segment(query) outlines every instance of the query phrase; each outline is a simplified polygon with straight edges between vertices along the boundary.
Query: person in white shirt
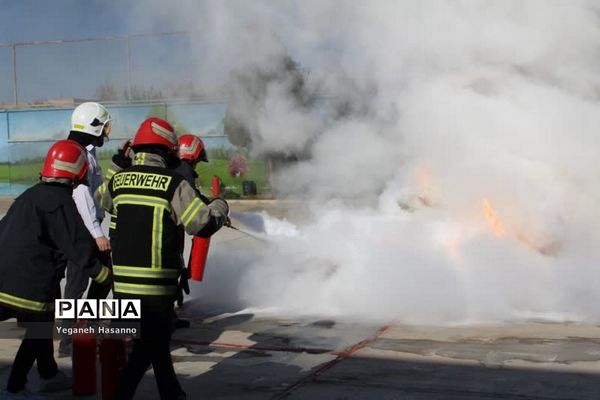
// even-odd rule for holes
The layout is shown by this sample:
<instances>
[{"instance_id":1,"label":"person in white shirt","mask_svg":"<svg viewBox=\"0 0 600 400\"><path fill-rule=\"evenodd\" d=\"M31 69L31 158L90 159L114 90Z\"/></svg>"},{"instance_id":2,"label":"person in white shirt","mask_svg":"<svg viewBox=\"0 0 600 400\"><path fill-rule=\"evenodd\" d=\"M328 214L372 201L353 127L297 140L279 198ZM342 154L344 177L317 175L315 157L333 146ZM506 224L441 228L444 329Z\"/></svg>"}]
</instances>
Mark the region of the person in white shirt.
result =
<instances>
[{"instance_id":1,"label":"person in white shirt","mask_svg":"<svg viewBox=\"0 0 600 400\"><path fill-rule=\"evenodd\" d=\"M112 123L111 117L107 109L101 104L94 102L85 102L76 107L72 114L70 131L68 139L76 142L85 148L89 164L86 184L79 185L73 192L73 198L84 223L97 245L98 257L104 265L111 266L110 257L111 246L109 240L103 231L101 225L105 216L104 211L94 200L93 194L103 182L102 171L96 157L96 148L101 147L110 134ZM77 299L82 297L88 286L90 275L80 268L74 267L67 263L64 299ZM88 292L88 297L97 299L106 298L111 286L96 285L93 281ZM63 338L59 347L60 356L70 356L70 340Z\"/></svg>"}]
</instances>

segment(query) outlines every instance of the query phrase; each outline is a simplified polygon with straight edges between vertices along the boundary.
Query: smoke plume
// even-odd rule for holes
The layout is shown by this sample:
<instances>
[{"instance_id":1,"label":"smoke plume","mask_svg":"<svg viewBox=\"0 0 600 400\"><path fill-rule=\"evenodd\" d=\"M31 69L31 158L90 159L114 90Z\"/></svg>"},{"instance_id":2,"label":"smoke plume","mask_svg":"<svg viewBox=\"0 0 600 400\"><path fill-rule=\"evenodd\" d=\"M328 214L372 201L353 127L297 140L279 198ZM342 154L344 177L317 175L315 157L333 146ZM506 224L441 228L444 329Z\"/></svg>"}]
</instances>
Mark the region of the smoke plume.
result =
<instances>
[{"instance_id":1,"label":"smoke plume","mask_svg":"<svg viewBox=\"0 0 600 400\"><path fill-rule=\"evenodd\" d=\"M499 321L535 317L597 321L600 271L597 267L600 218L595 207L600 197L600 129L599 96L600 36L598 10L593 1L408 1L309 1L297 2L245 1L181 2L177 8L158 1L146 12L157 17L148 24L177 23L199 30L193 41L199 75L207 84L224 85L235 101L235 117L255 155L296 156L296 161L278 169L274 181L279 193L309 207L305 218L286 221L263 214L268 243L258 246L214 245L206 283L196 294L215 303L279 310L283 313L318 314L423 322Z\"/></svg>"}]
</instances>

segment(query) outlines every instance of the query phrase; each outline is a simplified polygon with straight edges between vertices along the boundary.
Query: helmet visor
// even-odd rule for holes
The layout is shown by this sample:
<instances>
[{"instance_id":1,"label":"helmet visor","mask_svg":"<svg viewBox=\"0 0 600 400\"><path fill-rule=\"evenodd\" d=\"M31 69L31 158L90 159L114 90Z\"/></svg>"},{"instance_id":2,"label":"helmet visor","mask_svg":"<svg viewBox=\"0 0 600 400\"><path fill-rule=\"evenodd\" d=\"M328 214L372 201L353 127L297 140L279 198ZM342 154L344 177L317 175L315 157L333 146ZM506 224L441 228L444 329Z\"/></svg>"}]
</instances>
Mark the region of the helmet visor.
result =
<instances>
[{"instance_id":1,"label":"helmet visor","mask_svg":"<svg viewBox=\"0 0 600 400\"><path fill-rule=\"evenodd\" d=\"M110 120L107 120L103 127L103 129L102 134L108 139L112 129L112 120L108 119Z\"/></svg>"}]
</instances>

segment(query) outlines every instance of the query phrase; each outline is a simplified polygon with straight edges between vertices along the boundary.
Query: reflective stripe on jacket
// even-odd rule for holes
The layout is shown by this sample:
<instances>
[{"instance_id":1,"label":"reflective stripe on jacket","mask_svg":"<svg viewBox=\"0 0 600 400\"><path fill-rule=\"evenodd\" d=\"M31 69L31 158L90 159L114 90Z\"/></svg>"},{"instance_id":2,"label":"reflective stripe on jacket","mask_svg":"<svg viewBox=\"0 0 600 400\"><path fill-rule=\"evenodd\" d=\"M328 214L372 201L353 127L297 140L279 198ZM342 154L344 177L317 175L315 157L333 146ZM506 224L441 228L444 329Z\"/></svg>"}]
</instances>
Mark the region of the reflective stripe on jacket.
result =
<instances>
[{"instance_id":1,"label":"reflective stripe on jacket","mask_svg":"<svg viewBox=\"0 0 600 400\"><path fill-rule=\"evenodd\" d=\"M0 222L0 247L2 251L2 262L0 262L0 303L8 307L35 312L46 312L53 309L58 284L63 275L67 260L72 261L77 268L89 268L91 277L108 278L108 272L95 257L96 245L80 216L73 201L71 188L60 184L40 183L27 190L14 201L6 215Z\"/></svg>"},{"instance_id":2,"label":"reflective stripe on jacket","mask_svg":"<svg viewBox=\"0 0 600 400\"><path fill-rule=\"evenodd\" d=\"M104 209L113 215L113 247L112 251L115 294L125 297L169 296L174 297L177 292L177 281L183 264L181 250L181 228L193 235L202 229L211 219L210 209L200 200L190 185L178 174L166 168L162 157L149 153L137 153L132 167L120 171L114 174L104 189L100 188L96 193Z\"/></svg>"}]
</instances>

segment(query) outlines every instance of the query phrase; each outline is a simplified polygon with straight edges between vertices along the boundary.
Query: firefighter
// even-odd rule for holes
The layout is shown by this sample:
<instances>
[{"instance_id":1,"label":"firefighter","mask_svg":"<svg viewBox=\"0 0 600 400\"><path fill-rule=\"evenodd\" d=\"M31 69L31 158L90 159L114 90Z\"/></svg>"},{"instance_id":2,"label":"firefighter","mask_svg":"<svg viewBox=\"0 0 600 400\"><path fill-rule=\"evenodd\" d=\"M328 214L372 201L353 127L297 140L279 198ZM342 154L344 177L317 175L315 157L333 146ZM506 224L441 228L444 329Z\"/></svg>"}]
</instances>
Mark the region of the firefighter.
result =
<instances>
[{"instance_id":1,"label":"firefighter","mask_svg":"<svg viewBox=\"0 0 600 400\"><path fill-rule=\"evenodd\" d=\"M59 283L63 276L67 259L71 262L73 268L79 268L99 282L105 284L109 282L110 270L101 264L95 256L96 244L80 217L72 196L73 189L84 181L89 166L85 150L74 141L62 140L55 143L48 152L40 174L41 182L27 190L14 201L6 215L0 222L0 246L3 250L0 266L0 306L4 318L15 316L27 329L14 360L3 399L26 399L40 397L30 394L25 387L28 373L35 361L42 380L41 391L65 390L71 386L71 379L58 369L53 354L53 340L54 300L60 297Z\"/></svg>"},{"instance_id":2,"label":"firefighter","mask_svg":"<svg viewBox=\"0 0 600 400\"><path fill-rule=\"evenodd\" d=\"M210 199L202 194L197 186L196 181L198 174L195 169L199 162L208 162L207 155L203 141L198 136L187 133L178 137L179 151L179 159L180 161L174 171L180 174L192 187L205 204L210 204ZM179 307L183 307L183 294L190 294L188 281L189 275L189 271L187 268L182 274L179 291L177 299L177 303ZM188 328L190 324L189 320L180 319L175 314L174 323L175 329ZM185 236L182 231L182 246L181 251L183 254L183 240ZM192 240L192 247L194 242Z\"/></svg>"},{"instance_id":3,"label":"firefighter","mask_svg":"<svg viewBox=\"0 0 600 400\"><path fill-rule=\"evenodd\" d=\"M89 167L87 174L87 184L79 186L73 190L73 197L78 210L88 230L96 242L98 253L104 264L110 266L110 242L104 233L101 226L105 211L94 201L93 194L102 183L102 171L96 157L96 148L102 147L110 133L112 125L112 119L106 108L97 102L85 102L74 108L71 119L71 128L68 139L75 141L85 148ZM77 299L82 297L88 286L90 277L85 272L69 263L67 267L66 281L64 297L68 299ZM92 282L88 294L88 298L98 299L107 297L110 287ZM70 337L63 337L59 344L59 356L69 356L71 352L71 344Z\"/></svg>"},{"instance_id":4,"label":"firefighter","mask_svg":"<svg viewBox=\"0 0 600 400\"><path fill-rule=\"evenodd\" d=\"M131 166L132 162L133 152L131 149L131 140L129 139L123 141L116 154L113 155L111 165L106 171L104 185L109 181L115 173L123 169ZM112 214L109 224L109 236L111 244L111 249L114 245L114 230L116 226L116 216Z\"/></svg>"},{"instance_id":5,"label":"firefighter","mask_svg":"<svg viewBox=\"0 0 600 400\"><path fill-rule=\"evenodd\" d=\"M207 197L201 194L196 184L196 179L199 177L195 169L199 162L208 162L207 155L203 141L198 136L190 134L185 134L180 136L178 140L179 146L179 158L181 161L175 169L175 171L182 175L194 189L207 205L210 201Z\"/></svg>"},{"instance_id":6,"label":"firefighter","mask_svg":"<svg viewBox=\"0 0 600 400\"><path fill-rule=\"evenodd\" d=\"M96 194L105 210L116 216L114 246L112 250L115 297L140 299L142 307L140 336L135 339L131 355L119 381L115 399L131 399L140 381L151 363L153 367L161 399L185 399L186 395L178 382L173 366L170 353L171 326L174 304L178 289L178 280L182 271L181 236L179 232L182 227L189 234L211 235L223 226L229 213L227 202L218 198L205 205L190 185L182 176L171 169L178 160L177 156L178 142L173 128L168 122L158 118L149 118L141 124L132 142L132 149L135 154L132 166L116 173L107 184L100 187Z\"/></svg>"}]
</instances>

